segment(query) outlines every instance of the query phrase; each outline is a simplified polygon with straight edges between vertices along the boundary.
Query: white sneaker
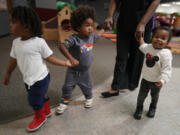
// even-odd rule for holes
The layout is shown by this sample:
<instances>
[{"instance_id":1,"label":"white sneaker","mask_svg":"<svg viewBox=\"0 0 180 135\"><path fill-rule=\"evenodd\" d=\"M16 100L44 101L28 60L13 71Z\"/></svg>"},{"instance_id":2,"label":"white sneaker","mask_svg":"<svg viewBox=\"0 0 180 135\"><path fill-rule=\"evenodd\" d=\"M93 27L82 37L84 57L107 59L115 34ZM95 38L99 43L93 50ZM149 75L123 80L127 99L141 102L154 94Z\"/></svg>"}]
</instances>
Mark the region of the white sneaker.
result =
<instances>
[{"instance_id":1,"label":"white sneaker","mask_svg":"<svg viewBox=\"0 0 180 135\"><path fill-rule=\"evenodd\" d=\"M60 104L57 108L56 110L56 114L60 114L58 115L65 113L63 112L67 109L68 105L64 104Z\"/></svg>"},{"instance_id":2,"label":"white sneaker","mask_svg":"<svg viewBox=\"0 0 180 135\"><path fill-rule=\"evenodd\" d=\"M93 103L93 99L86 99L84 106L86 108L91 108Z\"/></svg>"}]
</instances>

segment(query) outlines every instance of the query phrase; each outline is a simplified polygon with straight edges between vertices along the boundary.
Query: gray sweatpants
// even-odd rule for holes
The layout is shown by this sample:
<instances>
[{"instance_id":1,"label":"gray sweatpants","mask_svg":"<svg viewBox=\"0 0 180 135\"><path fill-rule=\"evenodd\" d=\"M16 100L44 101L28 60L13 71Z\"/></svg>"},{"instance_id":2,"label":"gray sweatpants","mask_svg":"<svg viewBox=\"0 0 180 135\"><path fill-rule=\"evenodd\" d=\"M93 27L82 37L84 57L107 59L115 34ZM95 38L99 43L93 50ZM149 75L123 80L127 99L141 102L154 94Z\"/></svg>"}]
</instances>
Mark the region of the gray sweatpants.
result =
<instances>
[{"instance_id":1,"label":"gray sweatpants","mask_svg":"<svg viewBox=\"0 0 180 135\"><path fill-rule=\"evenodd\" d=\"M80 88L82 92L86 99L88 99L92 98L92 86L91 79L90 68L84 71L75 71L69 68L68 67L66 75L65 82L62 89L62 98L65 99L71 99L72 93L76 85L78 85ZM62 100L61 102L63 102Z\"/></svg>"}]
</instances>

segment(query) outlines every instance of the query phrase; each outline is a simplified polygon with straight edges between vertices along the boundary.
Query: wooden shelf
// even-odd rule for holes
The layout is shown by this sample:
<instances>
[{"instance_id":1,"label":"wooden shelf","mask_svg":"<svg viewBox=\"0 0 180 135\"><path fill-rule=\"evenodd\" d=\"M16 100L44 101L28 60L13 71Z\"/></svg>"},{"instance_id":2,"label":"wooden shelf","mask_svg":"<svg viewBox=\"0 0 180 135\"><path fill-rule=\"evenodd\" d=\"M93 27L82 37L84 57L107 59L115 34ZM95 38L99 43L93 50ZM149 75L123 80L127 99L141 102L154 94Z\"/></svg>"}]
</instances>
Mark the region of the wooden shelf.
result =
<instances>
[{"instance_id":1,"label":"wooden shelf","mask_svg":"<svg viewBox=\"0 0 180 135\"><path fill-rule=\"evenodd\" d=\"M8 10L4 8L0 8L0 11L8 11Z\"/></svg>"}]
</instances>

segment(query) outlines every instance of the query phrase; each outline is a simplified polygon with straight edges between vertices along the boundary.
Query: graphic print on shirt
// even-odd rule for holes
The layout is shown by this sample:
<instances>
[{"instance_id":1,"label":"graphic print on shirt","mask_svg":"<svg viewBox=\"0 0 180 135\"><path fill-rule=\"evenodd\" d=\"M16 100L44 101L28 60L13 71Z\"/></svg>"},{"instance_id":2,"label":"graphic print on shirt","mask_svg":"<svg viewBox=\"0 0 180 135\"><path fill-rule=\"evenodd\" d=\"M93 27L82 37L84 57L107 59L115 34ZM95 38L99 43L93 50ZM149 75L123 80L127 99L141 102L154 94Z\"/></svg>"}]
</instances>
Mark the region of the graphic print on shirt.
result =
<instances>
[{"instance_id":1,"label":"graphic print on shirt","mask_svg":"<svg viewBox=\"0 0 180 135\"><path fill-rule=\"evenodd\" d=\"M69 45L70 44L69 41L66 40L64 43L65 45Z\"/></svg>"},{"instance_id":2,"label":"graphic print on shirt","mask_svg":"<svg viewBox=\"0 0 180 135\"><path fill-rule=\"evenodd\" d=\"M153 67L155 64L155 62L159 61L159 57L157 56L153 56L152 54L148 53L146 55L146 63L147 67Z\"/></svg>"},{"instance_id":3,"label":"graphic print on shirt","mask_svg":"<svg viewBox=\"0 0 180 135\"><path fill-rule=\"evenodd\" d=\"M93 47L94 44L92 43L88 44L84 43L81 47L81 53L85 54L91 51L92 51Z\"/></svg>"}]
</instances>

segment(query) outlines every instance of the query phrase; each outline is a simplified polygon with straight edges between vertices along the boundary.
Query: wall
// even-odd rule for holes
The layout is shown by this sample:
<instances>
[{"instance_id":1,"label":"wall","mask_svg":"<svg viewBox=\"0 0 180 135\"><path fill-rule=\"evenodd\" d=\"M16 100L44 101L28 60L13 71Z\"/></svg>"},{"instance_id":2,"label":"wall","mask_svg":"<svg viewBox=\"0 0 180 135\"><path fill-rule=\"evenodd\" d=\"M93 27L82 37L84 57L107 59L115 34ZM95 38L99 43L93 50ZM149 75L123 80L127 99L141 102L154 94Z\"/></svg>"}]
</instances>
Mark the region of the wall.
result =
<instances>
[{"instance_id":1,"label":"wall","mask_svg":"<svg viewBox=\"0 0 180 135\"><path fill-rule=\"evenodd\" d=\"M25 6L27 6L28 5L26 0L13 0L13 7L20 5Z\"/></svg>"},{"instance_id":2,"label":"wall","mask_svg":"<svg viewBox=\"0 0 180 135\"><path fill-rule=\"evenodd\" d=\"M1 17L0 26L0 37L3 36L4 36L10 33L9 25L9 21L8 12L4 10L2 11L0 11L0 19Z\"/></svg>"},{"instance_id":3,"label":"wall","mask_svg":"<svg viewBox=\"0 0 180 135\"><path fill-rule=\"evenodd\" d=\"M89 5L95 8L96 10L97 18L97 22L99 23L103 23L103 22L107 15L107 10L108 4L110 0L74 0L74 3L76 6L84 4L87 5ZM57 9L56 8L56 0L46 1L48 0L36 0L36 7L47 8ZM62 0L61 1L67 2L69 3L73 1L71 0Z\"/></svg>"},{"instance_id":4,"label":"wall","mask_svg":"<svg viewBox=\"0 0 180 135\"><path fill-rule=\"evenodd\" d=\"M56 0L37 0L35 1L36 3L36 7L45 8L57 9L56 8Z\"/></svg>"},{"instance_id":5,"label":"wall","mask_svg":"<svg viewBox=\"0 0 180 135\"><path fill-rule=\"evenodd\" d=\"M0 19L1 17L0 26L0 37L4 36L8 34L10 34L9 20L8 13L6 10L0 10ZM20 5L24 5L23 6L27 5L27 4L26 0L13 0L13 7Z\"/></svg>"}]
</instances>

